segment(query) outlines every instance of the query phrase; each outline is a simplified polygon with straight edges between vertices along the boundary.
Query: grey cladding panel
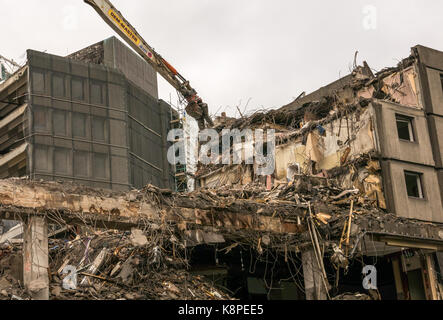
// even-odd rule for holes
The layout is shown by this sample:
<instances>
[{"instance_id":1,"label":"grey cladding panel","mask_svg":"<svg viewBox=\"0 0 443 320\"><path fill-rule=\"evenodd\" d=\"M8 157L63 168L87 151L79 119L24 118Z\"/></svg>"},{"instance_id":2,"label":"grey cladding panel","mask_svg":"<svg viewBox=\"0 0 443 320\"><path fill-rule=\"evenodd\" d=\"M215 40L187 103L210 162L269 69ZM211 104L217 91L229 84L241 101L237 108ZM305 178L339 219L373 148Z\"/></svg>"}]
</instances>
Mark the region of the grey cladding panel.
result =
<instances>
[{"instance_id":1,"label":"grey cladding panel","mask_svg":"<svg viewBox=\"0 0 443 320\"><path fill-rule=\"evenodd\" d=\"M113 182L121 184L129 184L128 178L129 176L128 172L129 174L128 158L126 157L112 157L111 165L112 169L112 174Z\"/></svg>"},{"instance_id":2,"label":"grey cladding panel","mask_svg":"<svg viewBox=\"0 0 443 320\"><path fill-rule=\"evenodd\" d=\"M44 93L46 88L45 83L45 77L46 73L42 71L38 70L36 70L31 73L31 79L32 85L31 85L33 92L38 93Z\"/></svg>"},{"instance_id":3,"label":"grey cladding panel","mask_svg":"<svg viewBox=\"0 0 443 320\"><path fill-rule=\"evenodd\" d=\"M73 116L73 135L74 137L85 138L87 137L87 122L88 118L86 114L80 113L74 113Z\"/></svg>"},{"instance_id":4,"label":"grey cladding panel","mask_svg":"<svg viewBox=\"0 0 443 320\"><path fill-rule=\"evenodd\" d=\"M87 178L90 177L90 154L87 152L75 151L74 154L74 176Z\"/></svg>"},{"instance_id":5,"label":"grey cladding panel","mask_svg":"<svg viewBox=\"0 0 443 320\"><path fill-rule=\"evenodd\" d=\"M35 167L36 171L40 171L47 172L51 170L49 161L50 159L49 152L49 148L46 146L35 145L34 149Z\"/></svg>"},{"instance_id":6,"label":"grey cladding panel","mask_svg":"<svg viewBox=\"0 0 443 320\"><path fill-rule=\"evenodd\" d=\"M104 62L106 66L118 69L133 83L148 93L156 99L158 98L157 73L150 65L125 45L114 37L112 37L104 41Z\"/></svg>"},{"instance_id":7,"label":"grey cladding panel","mask_svg":"<svg viewBox=\"0 0 443 320\"><path fill-rule=\"evenodd\" d=\"M67 117L68 113L65 111L55 110L53 112L53 120L54 134L57 136L67 136Z\"/></svg>"},{"instance_id":8,"label":"grey cladding panel","mask_svg":"<svg viewBox=\"0 0 443 320\"><path fill-rule=\"evenodd\" d=\"M57 148L54 151L54 170L55 174L59 175L70 176L72 175L72 161L71 150L67 149Z\"/></svg>"},{"instance_id":9,"label":"grey cladding panel","mask_svg":"<svg viewBox=\"0 0 443 320\"><path fill-rule=\"evenodd\" d=\"M107 119L105 118L97 117L93 117L92 128L93 141L106 142L107 140L106 127Z\"/></svg>"},{"instance_id":10,"label":"grey cladding panel","mask_svg":"<svg viewBox=\"0 0 443 320\"><path fill-rule=\"evenodd\" d=\"M75 101L82 101L85 99L84 86L84 80L81 78L77 78L72 78L71 81L71 85L72 99Z\"/></svg>"},{"instance_id":11,"label":"grey cladding panel","mask_svg":"<svg viewBox=\"0 0 443 320\"><path fill-rule=\"evenodd\" d=\"M93 169L94 177L100 179L109 179L109 156L106 154L102 154L94 153L93 156Z\"/></svg>"}]
</instances>

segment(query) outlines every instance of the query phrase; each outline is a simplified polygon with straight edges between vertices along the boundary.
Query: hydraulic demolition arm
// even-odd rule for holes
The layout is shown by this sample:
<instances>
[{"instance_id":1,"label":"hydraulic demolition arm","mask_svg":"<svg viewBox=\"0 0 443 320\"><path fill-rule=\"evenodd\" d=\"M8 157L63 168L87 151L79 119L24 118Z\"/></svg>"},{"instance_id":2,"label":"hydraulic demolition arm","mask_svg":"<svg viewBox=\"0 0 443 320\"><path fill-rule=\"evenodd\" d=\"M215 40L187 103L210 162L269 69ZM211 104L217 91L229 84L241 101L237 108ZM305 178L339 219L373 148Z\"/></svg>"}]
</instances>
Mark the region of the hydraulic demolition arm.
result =
<instances>
[{"instance_id":1,"label":"hydraulic demolition arm","mask_svg":"<svg viewBox=\"0 0 443 320\"><path fill-rule=\"evenodd\" d=\"M104 20L108 24L145 60L185 98L188 104L186 108L187 113L198 121L200 129L205 129L205 120L210 126L214 126L208 112L208 105L198 96L196 91L191 87L189 82L170 64L164 59L151 47L147 43L138 33L135 29L112 4L109 0L83 0L88 4L92 6Z\"/></svg>"}]
</instances>

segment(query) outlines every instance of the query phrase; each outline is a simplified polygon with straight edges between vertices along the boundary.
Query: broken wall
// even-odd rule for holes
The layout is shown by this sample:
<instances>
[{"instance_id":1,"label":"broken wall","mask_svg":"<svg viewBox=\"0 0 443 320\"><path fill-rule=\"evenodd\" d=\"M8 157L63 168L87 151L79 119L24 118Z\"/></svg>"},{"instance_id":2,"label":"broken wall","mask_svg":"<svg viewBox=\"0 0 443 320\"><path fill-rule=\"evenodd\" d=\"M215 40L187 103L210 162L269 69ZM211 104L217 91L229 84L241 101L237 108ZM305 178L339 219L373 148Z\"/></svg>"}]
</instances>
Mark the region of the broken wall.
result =
<instances>
[{"instance_id":1,"label":"broken wall","mask_svg":"<svg viewBox=\"0 0 443 320\"><path fill-rule=\"evenodd\" d=\"M416 67L417 66L413 65L403 70L400 70L389 75L382 79L382 86L381 90L386 94L388 99L396 103L400 104L404 106L413 107L419 109L423 109L423 106L421 102L421 92L420 90L418 73L416 71Z\"/></svg>"},{"instance_id":2,"label":"broken wall","mask_svg":"<svg viewBox=\"0 0 443 320\"><path fill-rule=\"evenodd\" d=\"M247 185L253 181L252 177L253 177L252 167L248 165L235 165L231 166L223 167L215 172L199 178L200 187L209 188L216 188L224 186L236 186Z\"/></svg>"},{"instance_id":3,"label":"broken wall","mask_svg":"<svg viewBox=\"0 0 443 320\"><path fill-rule=\"evenodd\" d=\"M286 169L291 164L297 163L300 167L302 173L309 174L310 166L309 168L310 161L316 162L316 171L327 171L343 165L347 162L352 161L358 158L362 155L376 151L376 143L373 122L374 113L373 108L369 107L364 109L359 109L342 117L338 117L330 122L320 126L304 135L303 137L285 144L277 146L276 151L276 176L278 180L284 180L287 174Z\"/></svg>"}]
</instances>

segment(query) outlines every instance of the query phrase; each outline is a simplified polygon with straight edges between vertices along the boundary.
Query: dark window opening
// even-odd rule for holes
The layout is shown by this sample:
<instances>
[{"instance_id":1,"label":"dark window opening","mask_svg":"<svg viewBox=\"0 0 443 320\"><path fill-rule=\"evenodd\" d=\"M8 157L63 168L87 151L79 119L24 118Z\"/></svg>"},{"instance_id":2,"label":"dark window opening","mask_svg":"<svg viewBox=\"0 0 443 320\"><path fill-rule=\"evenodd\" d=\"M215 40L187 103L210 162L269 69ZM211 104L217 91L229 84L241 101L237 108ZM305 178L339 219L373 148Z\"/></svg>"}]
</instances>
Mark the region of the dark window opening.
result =
<instances>
[{"instance_id":1,"label":"dark window opening","mask_svg":"<svg viewBox=\"0 0 443 320\"><path fill-rule=\"evenodd\" d=\"M414 142L415 140L413 129L413 119L405 116L400 115L396 115L396 119L398 135L400 140L411 141L409 142Z\"/></svg>"},{"instance_id":2,"label":"dark window opening","mask_svg":"<svg viewBox=\"0 0 443 320\"><path fill-rule=\"evenodd\" d=\"M409 197L417 198L422 199L424 198L423 186L422 181L422 174L418 173L410 172L405 171L405 177L407 192Z\"/></svg>"},{"instance_id":3,"label":"dark window opening","mask_svg":"<svg viewBox=\"0 0 443 320\"><path fill-rule=\"evenodd\" d=\"M440 74L440 77L442 88L443 91L443 74Z\"/></svg>"}]
</instances>

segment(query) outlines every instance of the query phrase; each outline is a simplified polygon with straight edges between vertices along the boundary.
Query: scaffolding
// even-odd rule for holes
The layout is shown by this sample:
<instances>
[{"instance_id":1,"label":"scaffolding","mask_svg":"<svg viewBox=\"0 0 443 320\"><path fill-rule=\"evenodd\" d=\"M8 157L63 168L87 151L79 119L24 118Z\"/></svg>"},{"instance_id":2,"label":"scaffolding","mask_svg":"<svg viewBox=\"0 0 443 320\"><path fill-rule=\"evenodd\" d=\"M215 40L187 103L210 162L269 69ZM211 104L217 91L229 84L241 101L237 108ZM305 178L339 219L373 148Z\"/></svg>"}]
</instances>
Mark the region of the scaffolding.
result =
<instances>
[{"instance_id":1,"label":"scaffolding","mask_svg":"<svg viewBox=\"0 0 443 320\"><path fill-rule=\"evenodd\" d=\"M178 101L176 106L173 105L170 97L171 115L171 129L179 129L183 130L183 135L177 138L174 143L182 142L184 147L186 160L185 163L177 163L175 166L174 176L175 186L175 192L188 192L194 190L194 182L193 173L195 172L193 164L194 163L193 146L191 140L191 127L189 124L189 119L186 114L186 112L181 103ZM174 153L174 164L176 161L177 154Z\"/></svg>"}]
</instances>

